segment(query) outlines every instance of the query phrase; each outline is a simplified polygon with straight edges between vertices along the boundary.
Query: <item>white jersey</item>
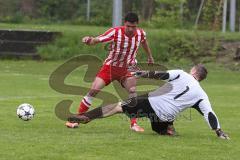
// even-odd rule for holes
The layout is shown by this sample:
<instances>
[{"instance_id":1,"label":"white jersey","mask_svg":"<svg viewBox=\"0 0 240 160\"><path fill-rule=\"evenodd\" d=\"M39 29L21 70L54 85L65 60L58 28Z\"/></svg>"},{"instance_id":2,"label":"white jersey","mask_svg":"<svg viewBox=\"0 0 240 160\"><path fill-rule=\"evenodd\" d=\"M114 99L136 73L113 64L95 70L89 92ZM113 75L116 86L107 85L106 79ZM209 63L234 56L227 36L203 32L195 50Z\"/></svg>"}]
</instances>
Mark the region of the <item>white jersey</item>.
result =
<instances>
[{"instance_id":1,"label":"white jersey","mask_svg":"<svg viewBox=\"0 0 240 160\"><path fill-rule=\"evenodd\" d=\"M171 70L167 71L169 73L169 77L168 81L165 85L154 91L149 93L149 101L153 109L156 113L160 120L165 121L173 121L179 113L183 111L188 108L195 106L198 111L202 114L203 114L205 119L208 123L210 127L210 124L209 113L211 113L215 115L216 118L216 116L211 107L208 97L204 90L201 87L198 81L191 75L187 73L182 70ZM220 126L217 119L217 128L220 128Z\"/></svg>"}]
</instances>

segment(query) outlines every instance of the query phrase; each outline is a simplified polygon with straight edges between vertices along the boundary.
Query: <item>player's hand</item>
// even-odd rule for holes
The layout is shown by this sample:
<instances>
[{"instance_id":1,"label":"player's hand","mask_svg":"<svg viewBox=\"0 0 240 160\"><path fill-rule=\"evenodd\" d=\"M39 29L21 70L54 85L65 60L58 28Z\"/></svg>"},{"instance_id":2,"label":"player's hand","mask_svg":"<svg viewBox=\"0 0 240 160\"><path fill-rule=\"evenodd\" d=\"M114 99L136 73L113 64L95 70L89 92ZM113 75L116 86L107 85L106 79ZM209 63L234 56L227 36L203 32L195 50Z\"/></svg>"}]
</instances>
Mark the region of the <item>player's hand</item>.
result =
<instances>
[{"instance_id":1,"label":"player's hand","mask_svg":"<svg viewBox=\"0 0 240 160\"><path fill-rule=\"evenodd\" d=\"M148 65L150 65L154 64L154 60L152 56L151 56L149 57L148 58Z\"/></svg>"},{"instance_id":2,"label":"player's hand","mask_svg":"<svg viewBox=\"0 0 240 160\"><path fill-rule=\"evenodd\" d=\"M216 133L219 138L223 139L230 140L230 137L220 129L216 130Z\"/></svg>"},{"instance_id":3,"label":"player's hand","mask_svg":"<svg viewBox=\"0 0 240 160\"><path fill-rule=\"evenodd\" d=\"M131 76L132 75L138 78L141 77L145 76L147 73L147 71L134 71L136 72L131 72Z\"/></svg>"},{"instance_id":4,"label":"player's hand","mask_svg":"<svg viewBox=\"0 0 240 160\"><path fill-rule=\"evenodd\" d=\"M93 37L85 36L87 37L83 37L82 42L88 45L90 45L91 41L92 41Z\"/></svg>"}]
</instances>

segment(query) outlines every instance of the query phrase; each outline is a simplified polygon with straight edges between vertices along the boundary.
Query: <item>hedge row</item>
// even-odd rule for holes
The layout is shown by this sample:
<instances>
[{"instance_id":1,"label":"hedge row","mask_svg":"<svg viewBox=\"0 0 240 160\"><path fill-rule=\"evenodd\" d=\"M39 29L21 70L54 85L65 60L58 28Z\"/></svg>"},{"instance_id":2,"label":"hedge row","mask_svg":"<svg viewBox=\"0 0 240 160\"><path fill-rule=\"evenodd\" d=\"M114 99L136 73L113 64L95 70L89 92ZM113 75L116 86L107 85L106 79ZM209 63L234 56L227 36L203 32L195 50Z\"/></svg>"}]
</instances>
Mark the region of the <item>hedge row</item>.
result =
<instances>
[{"instance_id":1,"label":"hedge row","mask_svg":"<svg viewBox=\"0 0 240 160\"><path fill-rule=\"evenodd\" d=\"M168 61L171 59L179 60L180 59L189 59L192 61L198 61L203 59L208 60L217 55L218 51L221 47L220 45L221 41L230 40L240 40L240 37L236 34L231 34L229 33L225 34L213 32L202 32L191 30L192 31L184 30L167 30L149 29L145 29L150 46L154 57L156 61ZM108 53L105 48L105 44L99 44L95 46L88 46L84 45L81 41L82 37L89 35L92 36L96 36L104 32L108 28L100 27L80 26L82 27L74 26L75 27L68 26L53 30L62 31L63 35L57 39L54 43L44 46L38 47L38 52L42 57L43 59L50 60L67 59L74 56L82 54L93 54L98 56L103 59L107 56ZM146 56L142 49L140 49L138 55L138 61L146 60Z\"/></svg>"}]
</instances>

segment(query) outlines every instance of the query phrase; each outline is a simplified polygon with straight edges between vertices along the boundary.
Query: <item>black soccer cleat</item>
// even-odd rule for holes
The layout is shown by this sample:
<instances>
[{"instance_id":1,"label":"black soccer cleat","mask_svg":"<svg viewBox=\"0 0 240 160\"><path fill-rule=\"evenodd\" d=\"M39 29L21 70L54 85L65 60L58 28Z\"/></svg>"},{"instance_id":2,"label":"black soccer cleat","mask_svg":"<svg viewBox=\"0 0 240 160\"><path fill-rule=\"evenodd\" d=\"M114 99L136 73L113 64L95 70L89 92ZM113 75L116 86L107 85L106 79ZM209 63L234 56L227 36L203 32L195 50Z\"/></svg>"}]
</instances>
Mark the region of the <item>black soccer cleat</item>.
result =
<instances>
[{"instance_id":1,"label":"black soccer cleat","mask_svg":"<svg viewBox=\"0 0 240 160\"><path fill-rule=\"evenodd\" d=\"M77 114L79 115L75 115L68 118L68 121L72 123L81 123L85 124L91 121L90 120L87 116L86 116L82 114Z\"/></svg>"}]
</instances>

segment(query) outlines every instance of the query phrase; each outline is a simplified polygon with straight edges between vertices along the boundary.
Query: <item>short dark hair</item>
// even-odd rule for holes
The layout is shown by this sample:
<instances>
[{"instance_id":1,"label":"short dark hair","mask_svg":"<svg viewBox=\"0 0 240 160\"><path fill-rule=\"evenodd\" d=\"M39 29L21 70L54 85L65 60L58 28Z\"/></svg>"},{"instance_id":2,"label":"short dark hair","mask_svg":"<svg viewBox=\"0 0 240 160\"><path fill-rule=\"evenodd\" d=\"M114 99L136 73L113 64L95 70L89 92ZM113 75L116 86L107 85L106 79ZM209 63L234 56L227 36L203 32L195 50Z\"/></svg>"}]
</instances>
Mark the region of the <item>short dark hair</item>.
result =
<instances>
[{"instance_id":1,"label":"short dark hair","mask_svg":"<svg viewBox=\"0 0 240 160\"><path fill-rule=\"evenodd\" d=\"M196 65L195 66L195 67L199 77L198 76L199 80L200 81L204 80L207 76L208 72L206 68L203 64L198 64Z\"/></svg>"},{"instance_id":2,"label":"short dark hair","mask_svg":"<svg viewBox=\"0 0 240 160\"><path fill-rule=\"evenodd\" d=\"M138 23L139 21L139 19L137 14L132 12L130 12L126 14L124 20L126 22L136 23L134 22Z\"/></svg>"}]
</instances>

